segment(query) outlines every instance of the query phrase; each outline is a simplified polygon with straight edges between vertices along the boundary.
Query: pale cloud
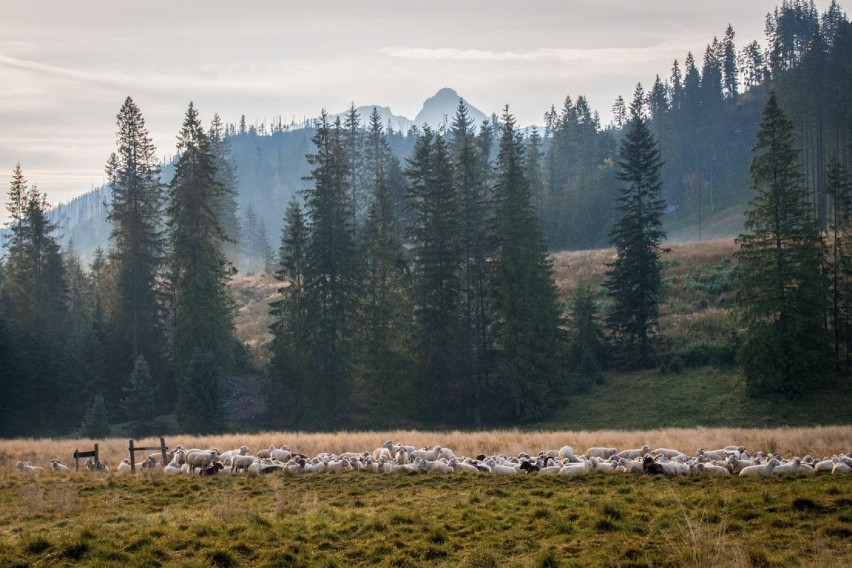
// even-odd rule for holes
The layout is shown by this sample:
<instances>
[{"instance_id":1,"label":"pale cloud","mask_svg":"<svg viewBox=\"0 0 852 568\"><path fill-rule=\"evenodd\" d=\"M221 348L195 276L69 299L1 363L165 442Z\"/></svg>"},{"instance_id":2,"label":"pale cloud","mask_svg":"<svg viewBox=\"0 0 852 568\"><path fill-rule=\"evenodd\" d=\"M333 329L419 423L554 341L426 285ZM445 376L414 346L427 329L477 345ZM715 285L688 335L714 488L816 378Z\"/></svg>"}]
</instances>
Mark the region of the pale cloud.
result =
<instances>
[{"instance_id":1,"label":"pale cloud","mask_svg":"<svg viewBox=\"0 0 852 568\"><path fill-rule=\"evenodd\" d=\"M470 49L442 48L392 47L381 48L378 52L394 58L429 61L456 61L498 63L531 62L584 63L592 64L609 63L617 63L621 66L633 62L654 60L662 54L667 54L675 50L679 52L690 49L688 45L665 44L657 46L637 48L572 48L566 49L548 48L520 51L501 51Z\"/></svg>"}]
</instances>

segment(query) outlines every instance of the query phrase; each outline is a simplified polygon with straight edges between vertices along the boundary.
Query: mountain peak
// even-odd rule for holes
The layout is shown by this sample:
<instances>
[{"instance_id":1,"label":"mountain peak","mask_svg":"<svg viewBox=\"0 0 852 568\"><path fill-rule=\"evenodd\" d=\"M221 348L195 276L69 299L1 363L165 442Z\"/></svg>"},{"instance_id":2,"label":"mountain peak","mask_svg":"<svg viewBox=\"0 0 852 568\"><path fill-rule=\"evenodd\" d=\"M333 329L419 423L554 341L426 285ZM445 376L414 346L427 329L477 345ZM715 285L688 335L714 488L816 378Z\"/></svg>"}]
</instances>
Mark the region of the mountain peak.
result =
<instances>
[{"instance_id":1,"label":"mountain peak","mask_svg":"<svg viewBox=\"0 0 852 568\"><path fill-rule=\"evenodd\" d=\"M417 115L414 122L419 125L427 124L432 127L436 128L442 125L449 125L455 115L460 99L463 99L453 88L445 87L438 90L436 94L429 98L424 102L423 107ZM487 116L464 100L468 113L474 124L478 124L487 119Z\"/></svg>"}]
</instances>

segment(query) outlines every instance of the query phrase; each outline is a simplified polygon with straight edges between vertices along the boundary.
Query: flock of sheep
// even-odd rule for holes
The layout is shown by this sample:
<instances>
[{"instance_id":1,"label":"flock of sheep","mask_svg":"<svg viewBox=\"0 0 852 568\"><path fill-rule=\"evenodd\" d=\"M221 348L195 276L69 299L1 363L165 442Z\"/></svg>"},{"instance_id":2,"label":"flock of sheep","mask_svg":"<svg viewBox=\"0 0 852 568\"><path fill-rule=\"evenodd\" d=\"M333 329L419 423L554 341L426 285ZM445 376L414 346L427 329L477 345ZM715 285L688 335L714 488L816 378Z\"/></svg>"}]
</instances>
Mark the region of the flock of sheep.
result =
<instances>
[{"instance_id":1,"label":"flock of sheep","mask_svg":"<svg viewBox=\"0 0 852 568\"><path fill-rule=\"evenodd\" d=\"M716 450L698 449L695 455L689 456L677 450L665 448L651 450L649 446L619 451L615 448L591 447L583 454L576 454L569 445L557 450L542 451L535 455L524 453L514 456L501 455L468 457L458 456L448 448L439 446L419 448L387 441L373 452L320 453L312 458L296 452L285 445L279 448L273 445L252 455L247 446L223 452L216 449L186 449L178 445L166 454L167 463L163 464L160 452L142 459L140 466L143 470L160 471L166 475L264 474L283 472L292 474L338 472L354 470L387 473L400 471L447 474L455 472L486 473L505 475L526 474L584 475L595 471L670 475L769 476L787 474L813 475L818 473L847 474L852 470L852 457L847 453L819 459L811 456L786 458L774 453L755 452L752 456L743 446L730 446ZM17 470L32 475L40 475L44 469L29 462L18 461ZM87 470L109 472L109 467L90 458L83 464ZM54 458L49 464L53 472L70 472L69 468ZM118 473L129 473L131 469L130 459L126 458L117 467Z\"/></svg>"}]
</instances>

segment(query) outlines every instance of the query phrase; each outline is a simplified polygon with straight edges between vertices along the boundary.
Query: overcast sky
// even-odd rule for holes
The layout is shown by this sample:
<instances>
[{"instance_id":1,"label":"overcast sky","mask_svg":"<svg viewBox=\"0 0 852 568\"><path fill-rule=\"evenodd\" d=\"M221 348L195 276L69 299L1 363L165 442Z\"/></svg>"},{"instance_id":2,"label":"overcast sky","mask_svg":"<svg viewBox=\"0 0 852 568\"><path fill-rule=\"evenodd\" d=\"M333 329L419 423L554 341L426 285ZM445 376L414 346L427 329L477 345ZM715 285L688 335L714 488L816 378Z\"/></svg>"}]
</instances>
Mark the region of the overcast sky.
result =
<instances>
[{"instance_id":1,"label":"overcast sky","mask_svg":"<svg viewBox=\"0 0 852 568\"><path fill-rule=\"evenodd\" d=\"M282 115L286 121L318 115L323 107L334 113L354 104L389 106L395 114L414 118L425 99L447 85L487 114L508 103L522 125L540 123L550 105L560 106L565 96L584 94L606 123L616 95L630 96L637 81L649 88L656 74L667 77L674 58L682 62L688 50L699 60L714 35L721 38L728 23L734 25L738 49L755 38L763 43L764 16L782 0L494 0L366 1L198 0L127 2L84 0L0 0L0 177L4 199L14 165L20 161L26 177L46 192L52 205L65 201L103 183L103 165L115 146L115 116L127 94L139 105L160 155L171 155L188 101L193 100L206 123L217 111L226 122L266 120ZM816 5L823 11L829 0L819 0Z\"/></svg>"}]
</instances>

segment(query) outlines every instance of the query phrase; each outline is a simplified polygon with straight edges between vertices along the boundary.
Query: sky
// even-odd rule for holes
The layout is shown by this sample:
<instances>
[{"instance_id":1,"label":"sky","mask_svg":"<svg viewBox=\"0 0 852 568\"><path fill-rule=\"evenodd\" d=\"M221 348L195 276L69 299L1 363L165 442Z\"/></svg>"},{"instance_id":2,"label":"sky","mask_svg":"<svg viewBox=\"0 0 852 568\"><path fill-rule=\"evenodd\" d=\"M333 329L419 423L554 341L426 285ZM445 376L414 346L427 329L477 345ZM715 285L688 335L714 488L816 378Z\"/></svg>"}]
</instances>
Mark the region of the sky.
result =
<instances>
[{"instance_id":1,"label":"sky","mask_svg":"<svg viewBox=\"0 0 852 568\"><path fill-rule=\"evenodd\" d=\"M637 81L649 88L657 74L666 79L673 63L692 51L700 64L706 45L733 24L738 48L756 39L762 43L765 15L782 0L494 0L366 1L198 0L127 2L100 0L0 0L0 171L9 181L16 162L53 204L63 203L103 183L106 158L115 148L115 116L127 95L139 105L160 157L172 156L187 104L192 100L207 123L217 111L225 122L237 122L243 114L249 123L283 117L284 122L317 116L323 108L334 114L354 104L389 106L395 114L414 118L425 100L443 87L452 87L472 105L487 113L500 111L507 103L521 125L540 124L551 105L561 106L566 96L585 95L607 124L612 104L619 94L629 100ZM816 7L824 11L830 0L819 0Z\"/></svg>"}]
</instances>

